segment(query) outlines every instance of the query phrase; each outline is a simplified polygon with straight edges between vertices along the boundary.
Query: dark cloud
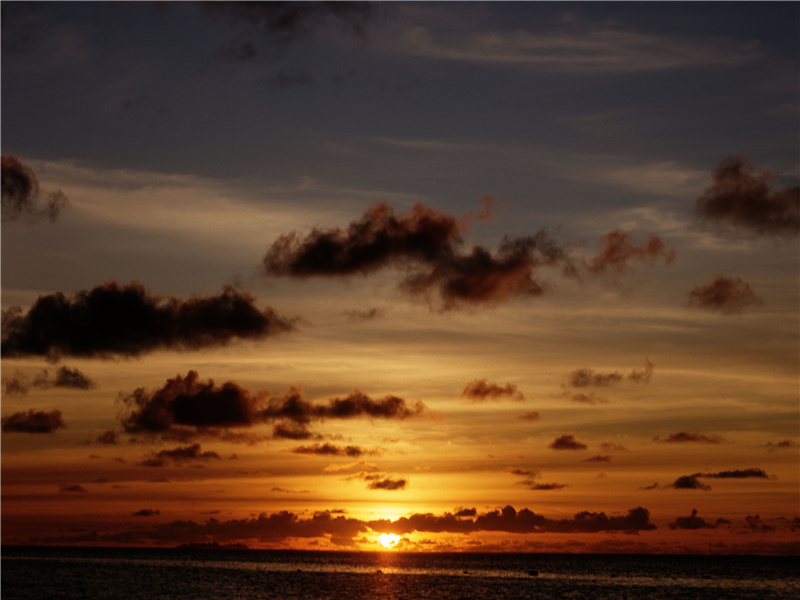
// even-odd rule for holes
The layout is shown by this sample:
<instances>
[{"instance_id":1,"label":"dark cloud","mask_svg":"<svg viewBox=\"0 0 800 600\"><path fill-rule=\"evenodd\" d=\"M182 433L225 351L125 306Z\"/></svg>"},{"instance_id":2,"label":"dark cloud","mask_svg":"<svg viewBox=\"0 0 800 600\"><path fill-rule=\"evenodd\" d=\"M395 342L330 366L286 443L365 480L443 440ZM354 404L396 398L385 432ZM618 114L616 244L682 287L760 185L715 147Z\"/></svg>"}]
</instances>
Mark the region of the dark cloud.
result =
<instances>
[{"instance_id":1,"label":"dark cloud","mask_svg":"<svg viewBox=\"0 0 800 600\"><path fill-rule=\"evenodd\" d=\"M281 317L271 308L260 310L255 307L255 297L226 286L218 296L198 296L185 300L152 296L138 281L121 286L112 280L89 291L83 291L70 298L59 292L39 298L24 316L18 307L3 312L2 357L16 357L32 355L54 358L64 355L86 357L135 356L161 349L197 349L225 344L234 339L259 339L295 329L295 322Z\"/></svg>"},{"instance_id":2,"label":"dark cloud","mask_svg":"<svg viewBox=\"0 0 800 600\"><path fill-rule=\"evenodd\" d=\"M162 450L156 453L151 453L150 457L139 463L140 466L157 467L162 467L172 463L181 463L199 461L216 460L220 460L219 456L216 452L210 451L203 452L200 444L193 444L192 446L180 447L170 450Z\"/></svg>"},{"instance_id":3,"label":"dark cloud","mask_svg":"<svg viewBox=\"0 0 800 600\"><path fill-rule=\"evenodd\" d=\"M581 368L572 372L569 377L569 385L573 387L602 386L606 386L623 380L623 376L619 372L607 373L599 373L587 368Z\"/></svg>"},{"instance_id":4,"label":"dark cloud","mask_svg":"<svg viewBox=\"0 0 800 600\"><path fill-rule=\"evenodd\" d=\"M406 488L408 483L407 479L376 478L368 483L367 488L377 490L401 490Z\"/></svg>"},{"instance_id":5,"label":"dark cloud","mask_svg":"<svg viewBox=\"0 0 800 600\"><path fill-rule=\"evenodd\" d=\"M366 26L374 14L375 6L369 2L300 2L284 1L262 2L212 2L203 2L202 6L208 11L226 16L234 22L248 25L267 38L286 44L310 35L333 19L348 33L362 40L366 37Z\"/></svg>"},{"instance_id":6,"label":"dark cloud","mask_svg":"<svg viewBox=\"0 0 800 600\"><path fill-rule=\"evenodd\" d=\"M769 532L774 530L774 527L770 526L762 521L759 515L749 515L745 517L745 522L750 529L764 533Z\"/></svg>"},{"instance_id":7,"label":"dark cloud","mask_svg":"<svg viewBox=\"0 0 800 600\"><path fill-rule=\"evenodd\" d=\"M364 521L327 511L321 511L308 518L286 511L270 514L263 513L256 518L235 519L224 522L211 517L205 523L183 520L127 531L104 534L93 532L44 540L48 543L62 542L73 543L175 544L212 541L219 543L227 543L254 540L261 544L277 544L291 538L327 538L333 544L345 547L354 546L357 538L369 532L403 535L414 533L450 533L466 535L483 531L519 534L532 534L552 532L567 533L631 532L654 530L656 526L650 522L650 512L642 506L628 510L627 514L609 517L604 513L582 511L567 519L550 519L524 508L518 511L511 506L474 516L475 509L460 509L457 514L445 513L441 515L416 513L393 521L388 519Z\"/></svg>"},{"instance_id":8,"label":"dark cloud","mask_svg":"<svg viewBox=\"0 0 800 600\"><path fill-rule=\"evenodd\" d=\"M591 405L602 404L606 404L610 401L606 398L593 393L587 394L581 393L577 393L569 396L572 401L579 403Z\"/></svg>"},{"instance_id":9,"label":"dark cloud","mask_svg":"<svg viewBox=\"0 0 800 600\"><path fill-rule=\"evenodd\" d=\"M460 508L456 510L455 515L457 517L473 517L477 516L477 510L474 508Z\"/></svg>"},{"instance_id":10,"label":"dark cloud","mask_svg":"<svg viewBox=\"0 0 800 600\"><path fill-rule=\"evenodd\" d=\"M800 447L800 443L792 440L786 439L788 440L783 440L776 443L769 442L764 446L768 451L772 452L780 449L795 448Z\"/></svg>"},{"instance_id":11,"label":"dark cloud","mask_svg":"<svg viewBox=\"0 0 800 600\"><path fill-rule=\"evenodd\" d=\"M537 481L540 476L540 470L532 470L515 468L509 471L511 474L525 477L525 479L517 483L523 485L531 490L554 490L566 488L566 484L552 483L548 483Z\"/></svg>"},{"instance_id":12,"label":"dark cloud","mask_svg":"<svg viewBox=\"0 0 800 600\"><path fill-rule=\"evenodd\" d=\"M712 473L704 473L700 475L703 477L721 479L726 479L757 478L768 479L769 475L763 470L759 468L750 468L746 469L740 469L724 471Z\"/></svg>"},{"instance_id":13,"label":"dark cloud","mask_svg":"<svg viewBox=\"0 0 800 600\"><path fill-rule=\"evenodd\" d=\"M536 411L529 411L521 414L517 416L517 419L525 421L535 421L540 419L541 415Z\"/></svg>"},{"instance_id":14,"label":"dark cloud","mask_svg":"<svg viewBox=\"0 0 800 600\"><path fill-rule=\"evenodd\" d=\"M675 252L670 248L656 235L650 235L646 244L640 246L634 245L631 241L631 232L612 231L602 238L599 244L599 253L586 264L593 273L600 273L608 269L623 271L629 268L629 262L637 262L648 266L654 264L659 257L663 258L665 264L670 265L675 259Z\"/></svg>"},{"instance_id":15,"label":"dark cloud","mask_svg":"<svg viewBox=\"0 0 800 600\"><path fill-rule=\"evenodd\" d=\"M279 423L273 426L273 437L279 439L285 439L302 440L314 438L316 435L309 431L305 425L303 425L292 423Z\"/></svg>"},{"instance_id":16,"label":"dark cloud","mask_svg":"<svg viewBox=\"0 0 800 600\"><path fill-rule=\"evenodd\" d=\"M301 425L315 420L356 418L363 417L400 420L420 415L428 410L420 400L410 404L400 397L389 395L381 399L374 399L356 389L344 398L337 397L328 399L327 404L316 404L302 397L302 390L293 387L277 398L271 398L266 408L259 412L259 418L266 420L276 420L285 419Z\"/></svg>"},{"instance_id":17,"label":"dark cloud","mask_svg":"<svg viewBox=\"0 0 800 600\"><path fill-rule=\"evenodd\" d=\"M305 454L329 456L341 456L358 457L367 454L375 454L375 451L368 451L354 445L342 446L338 446L334 444L325 443L323 444L314 444L310 446L300 446L291 450L292 453L299 454Z\"/></svg>"},{"instance_id":18,"label":"dark cloud","mask_svg":"<svg viewBox=\"0 0 800 600\"><path fill-rule=\"evenodd\" d=\"M160 515L160 511L157 509L142 509L133 513L132 512L132 516L143 517L147 517L156 516Z\"/></svg>"},{"instance_id":19,"label":"dark cloud","mask_svg":"<svg viewBox=\"0 0 800 600\"><path fill-rule=\"evenodd\" d=\"M669 528L674 530L677 529L685 529L694 530L706 528L716 528L715 524L707 522L703 519L697 516L697 510L693 509L690 516L682 517L677 517L674 522L669 523Z\"/></svg>"},{"instance_id":20,"label":"dark cloud","mask_svg":"<svg viewBox=\"0 0 800 600\"><path fill-rule=\"evenodd\" d=\"M8 433L28 433L35 434L52 433L57 429L66 427L60 410L54 410L49 412L30 409L26 412L16 412L9 416L2 417L2 431Z\"/></svg>"},{"instance_id":21,"label":"dark cloud","mask_svg":"<svg viewBox=\"0 0 800 600\"><path fill-rule=\"evenodd\" d=\"M649 521L649 511L641 507L629 510L625 516L607 517L605 513L579 512L572 519L552 520L526 509L516 510L511 506L479 515L474 521L467 519L458 519L446 512L442 517L429 514L417 514L392 521L377 521L369 522L369 526L374 530L399 534L407 534L415 532L436 532L469 533L481 531L505 532L523 534L553 532L571 533L580 532L589 533L615 531L632 531L651 530L657 527Z\"/></svg>"},{"instance_id":22,"label":"dark cloud","mask_svg":"<svg viewBox=\"0 0 800 600\"><path fill-rule=\"evenodd\" d=\"M726 225L738 230L761 235L793 236L800 232L800 187L796 185L785 189L773 189L769 182L774 179L774 174L768 171L760 171L751 165L745 156L730 156L721 162L713 172L713 183L696 202L695 213L700 220L718 225Z\"/></svg>"},{"instance_id":23,"label":"dark cloud","mask_svg":"<svg viewBox=\"0 0 800 600\"><path fill-rule=\"evenodd\" d=\"M420 415L428 409L420 400L412 404L399 397L388 395L381 399L374 399L356 389L347 396L331 398L325 403L315 403L303 397L301 388L293 387L274 398L267 389L253 393L229 381L217 387L213 380L201 381L196 371L189 371L185 377L179 375L167 381L161 389L151 392L141 388L120 399L126 410L121 416L122 425L128 433L158 433L171 439L191 439L200 434L231 440L232 432L218 432L208 428L248 427L263 423L278 421L273 429L273 438L308 439L315 437L306 427L313 421L363 417L400 420Z\"/></svg>"},{"instance_id":24,"label":"dark cloud","mask_svg":"<svg viewBox=\"0 0 800 600\"><path fill-rule=\"evenodd\" d=\"M40 197L38 180L33 170L14 156L4 154L1 158L2 166L2 215L4 219L15 220L23 215L33 220L48 218L51 222L55 222L61 210L69 204L68 199L61 190L47 194L44 200L44 206L40 206Z\"/></svg>"},{"instance_id":25,"label":"dark cloud","mask_svg":"<svg viewBox=\"0 0 800 600\"><path fill-rule=\"evenodd\" d=\"M97 385L94 381L77 369L62 366L58 369L54 378L50 377L48 371L44 370L31 378L17 370L14 375L3 379L2 381L4 393L8 395L26 395L31 388L47 389L54 387L84 390L91 389Z\"/></svg>"},{"instance_id":26,"label":"dark cloud","mask_svg":"<svg viewBox=\"0 0 800 600\"><path fill-rule=\"evenodd\" d=\"M586 445L576 440L572 434L567 434L560 436L548 445L549 448L556 450L583 450L588 449Z\"/></svg>"},{"instance_id":27,"label":"dark cloud","mask_svg":"<svg viewBox=\"0 0 800 600\"><path fill-rule=\"evenodd\" d=\"M568 385L575 388L596 387L607 387L620 382L626 379L635 383L645 383L649 382L653 374L654 366L652 362L646 358L644 370L632 370L627 377L618 371L604 373L588 368L580 368L573 371L568 377ZM580 397L572 397L576 401L590 403L596 403L589 400L592 400L581 393Z\"/></svg>"},{"instance_id":28,"label":"dark cloud","mask_svg":"<svg viewBox=\"0 0 800 600\"><path fill-rule=\"evenodd\" d=\"M108 430L96 437L96 442L109 445L117 444L119 436L116 431L112 430Z\"/></svg>"},{"instance_id":29,"label":"dark cloud","mask_svg":"<svg viewBox=\"0 0 800 600\"><path fill-rule=\"evenodd\" d=\"M718 274L712 282L708 284L694 287L689 294L689 305L720 312L727 315L740 313L745 307L762 305L763 301L752 289L749 284L745 282L739 277L733 278Z\"/></svg>"},{"instance_id":30,"label":"dark cloud","mask_svg":"<svg viewBox=\"0 0 800 600\"><path fill-rule=\"evenodd\" d=\"M174 379L169 379L163 387L155 392L149 393L143 388L139 388L130 395L121 399L131 411L123 417L122 423L126 431L131 433L140 432L163 432L168 430L174 425L185 425L197 427L225 427L248 426L259 422L258 411L265 403L268 392L264 391L253 394L232 382L227 382L217 387L211 379L205 382L200 381L198 373L192 370L184 377L177 375Z\"/></svg>"},{"instance_id":31,"label":"dark cloud","mask_svg":"<svg viewBox=\"0 0 800 600\"><path fill-rule=\"evenodd\" d=\"M76 484L69 485L65 484L59 485L59 489L61 493L88 493L88 491L80 485Z\"/></svg>"},{"instance_id":32,"label":"dark cloud","mask_svg":"<svg viewBox=\"0 0 800 600\"><path fill-rule=\"evenodd\" d=\"M497 400L506 397L516 401L524 401L524 395L518 390L516 385L512 384L501 385L483 380L473 380L465 386L461 393L462 397L467 398L475 402L479 402L487 400Z\"/></svg>"},{"instance_id":33,"label":"dark cloud","mask_svg":"<svg viewBox=\"0 0 800 600\"><path fill-rule=\"evenodd\" d=\"M596 455L586 459L582 462L585 462L606 463L611 462L612 458L610 455Z\"/></svg>"},{"instance_id":34,"label":"dark cloud","mask_svg":"<svg viewBox=\"0 0 800 600\"><path fill-rule=\"evenodd\" d=\"M759 468L750 468L746 469L740 469L706 473L695 473L691 475L682 476L677 479L669 487L676 489L692 489L711 490L710 486L703 483L699 480L700 478L723 479L743 479L748 478L767 479L771 478L765 471Z\"/></svg>"},{"instance_id":35,"label":"dark cloud","mask_svg":"<svg viewBox=\"0 0 800 600\"><path fill-rule=\"evenodd\" d=\"M676 489L693 489L709 491L711 488L698 480L699 474L683 476L676 479L669 487Z\"/></svg>"},{"instance_id":36,"label":"dark cloud","mask_svg":"<svg viewBox=\"0 0 800 600\"><path fill-rule=\"evenodd\" d=\"M337 229L322 230L316 228L304 237L295 232L281 236L271 245L263 259L265 274L301 278L316 276L340 277L371 273L388 266L404 266L409 272L400 287L412 295L425 297L438 296L442 309L452 309L464 304L492 303L517 296L541 295L545 287L534 279L534 270L542 265L570 264L566 253L542 230L537 235L521 238L504 238L496 255L479 245L473 246L469 252L463 252L463 235L469 218L459 219L417 203L409 213L396 214L386 202L372 204L360 219L351 223L347 230Z\"/></svg>"},{"instance_id":37,"label":"dark cloud","mask_svg":"<svg viewBox=\"0 0 800 600\"><path fill-rule=\"evenodd\" d=\"M720 444L725 440L721 437L716 435L708 435L696 433L680 432L670 433L668 437L662 440L657 436L653 441L660 441L663 443L699 443Z\"/></svg>"},{"instance_id":38,"label":"dark cloud","mask_svg":"<svg viewBox=\"0 0 800 600\"><path fill-rule=\"evenodd\" d=\"M566 488L566 484L553 483L535 482L531 482L525 485L529 490L556 490Z\"/></svg>"},{"instance_id":39,"label":"dark cloud","mask_svg":"<svg viewBox=\"0 0 800 600\"><path fill-rule=\"evenodd\" d=\"M627 379L635 383L649 383L654 370L654 365L647 357L645 360L645 368L641 370L632 370Z\"/></svg>"}]
</instances>

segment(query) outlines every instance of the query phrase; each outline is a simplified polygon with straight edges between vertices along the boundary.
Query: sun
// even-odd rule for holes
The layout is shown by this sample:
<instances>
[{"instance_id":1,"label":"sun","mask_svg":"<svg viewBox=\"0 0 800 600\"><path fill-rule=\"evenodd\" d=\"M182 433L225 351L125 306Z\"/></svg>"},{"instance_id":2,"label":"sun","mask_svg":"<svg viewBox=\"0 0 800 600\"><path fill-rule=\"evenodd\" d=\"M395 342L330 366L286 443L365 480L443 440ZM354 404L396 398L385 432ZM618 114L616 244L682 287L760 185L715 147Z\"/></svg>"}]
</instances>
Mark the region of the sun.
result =
<instances>
[{"instance_id":1,"label":"sun","mask_svg":"<svg viewBox=\"0 0 800 600\"><path fill-rule=\"evenodd\" d=\"M385 548L390 549L395 547L398 542L401 538L397 535L389 533L379 535L379 541Z\"/></svg>"}]
</instances>

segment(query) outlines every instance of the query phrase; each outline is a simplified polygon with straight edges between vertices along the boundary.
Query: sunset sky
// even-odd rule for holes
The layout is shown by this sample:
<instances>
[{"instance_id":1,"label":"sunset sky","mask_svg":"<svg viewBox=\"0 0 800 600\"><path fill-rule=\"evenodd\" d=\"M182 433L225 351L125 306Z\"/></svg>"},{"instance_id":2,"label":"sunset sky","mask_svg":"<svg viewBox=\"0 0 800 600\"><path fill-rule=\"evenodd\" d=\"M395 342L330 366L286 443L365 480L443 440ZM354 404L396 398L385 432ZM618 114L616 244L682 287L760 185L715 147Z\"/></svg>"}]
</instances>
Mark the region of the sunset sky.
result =
<instances>
[{"instance_id":1,"label":"sunset sky","mask_svg":"<svg viewBox=\"0 0 800 600\"><path fill-rule=\"evenodd\" d=\"M242 543L254 548L436 551L800 553L800 201L800 5L796 3L262 3L2 3L2 544L173 545L195 542Z\"/></svg>"}]
</instances>

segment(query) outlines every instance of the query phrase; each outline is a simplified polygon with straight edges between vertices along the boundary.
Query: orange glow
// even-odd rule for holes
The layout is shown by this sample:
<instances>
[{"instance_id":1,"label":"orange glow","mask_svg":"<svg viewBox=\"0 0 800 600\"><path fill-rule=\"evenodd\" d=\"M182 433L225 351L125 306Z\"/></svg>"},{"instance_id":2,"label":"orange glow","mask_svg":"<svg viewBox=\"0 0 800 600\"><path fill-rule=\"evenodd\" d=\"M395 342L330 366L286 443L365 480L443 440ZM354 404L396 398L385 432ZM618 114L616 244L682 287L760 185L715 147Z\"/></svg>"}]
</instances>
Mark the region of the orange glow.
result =
<instances>
[{"instance_id":1,"label":"orange glow","mask_svg":"<svg viewBox=\"0 0 800 600\"><path fill-rule=\"evenodd\" d=\"M401 538L395 534L388 533L379 535L379 540L382 546L387 549L391 549L395 547Z\"/></svg>"}]
</instances>

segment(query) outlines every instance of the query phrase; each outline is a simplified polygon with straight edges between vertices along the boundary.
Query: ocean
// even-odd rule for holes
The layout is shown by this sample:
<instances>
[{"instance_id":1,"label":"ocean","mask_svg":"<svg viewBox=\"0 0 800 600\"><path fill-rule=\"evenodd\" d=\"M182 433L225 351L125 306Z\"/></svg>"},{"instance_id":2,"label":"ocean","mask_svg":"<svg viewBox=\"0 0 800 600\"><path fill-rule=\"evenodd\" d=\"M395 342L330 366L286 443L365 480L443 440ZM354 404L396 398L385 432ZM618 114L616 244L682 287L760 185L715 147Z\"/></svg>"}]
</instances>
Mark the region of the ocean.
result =
<instances>
[{"instance_id":1,"label":"ocean","mask_svg":"<svg viewBox=\"0 0 800 600\"><path fill-rule=\"evenodd\" d=\"M795 557L507 554L412 554L392 552L323 552L193 549L74 548L4 546L0 562L0 596L5 600L71 599L214 600L260 599L303 600L343 599L438 600L464 599L487 600L512 599L634 599L638 600L695 599L800 599L800 560Z\"/></svg>"}]
</instances>

